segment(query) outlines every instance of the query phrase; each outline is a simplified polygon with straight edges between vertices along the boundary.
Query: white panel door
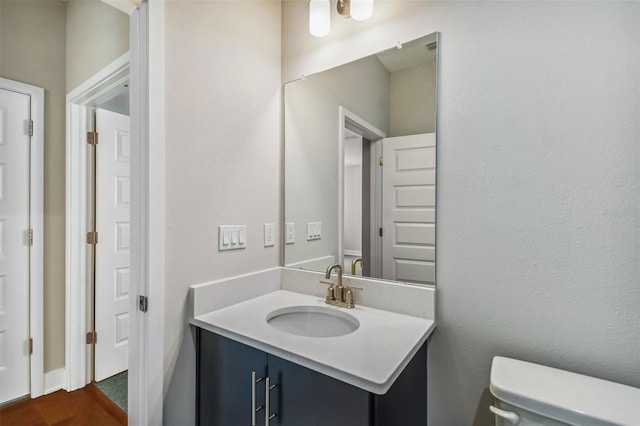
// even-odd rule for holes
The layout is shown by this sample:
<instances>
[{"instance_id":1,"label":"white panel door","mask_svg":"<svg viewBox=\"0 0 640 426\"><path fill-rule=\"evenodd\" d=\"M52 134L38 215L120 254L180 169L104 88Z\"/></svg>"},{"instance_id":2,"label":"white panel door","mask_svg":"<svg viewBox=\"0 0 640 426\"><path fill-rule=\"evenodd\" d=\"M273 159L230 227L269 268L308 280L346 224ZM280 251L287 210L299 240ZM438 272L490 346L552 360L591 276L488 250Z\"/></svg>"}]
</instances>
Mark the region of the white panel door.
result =
<instances>
[{"instance_id":1,"label":"white panel door","mask_svg":"<svg viewBox=\"0 0 640 426\"><path fill-rule=\"evenodd\" d=\"M401 281L428 284L435 284L435 196L436 154L435 133L388 138L383 138L383 278Z\"/></svg>"},{"instance_id":2,"label":"white panel door","mask_svg":"<svg viewBox=\"0 0 640 426\"><path fill-rule=\"evenodd\" d=\"M98 234L98 243L96 247L95 302L95 329L97 333L97 342L95 346L95 380L99 381L114 375L127 369L128 353L130 254L130 130L130 121L128 116L100 109L96 110L96 127L98 134L96 178L96 230Z\"/></svg>"},{"instance_id":3,"label":"white panel door","mask_svg":"<svg viewBox=\"0 0 640 426\"><path fill-rule=\"evenodd\" d=\"M0 88L0 403L30 394L29 313L29 250L30 206L29 201L30 179L30 147L31 139L29 135L30 107L30 96Z\"/></svg>"}]
</instances>

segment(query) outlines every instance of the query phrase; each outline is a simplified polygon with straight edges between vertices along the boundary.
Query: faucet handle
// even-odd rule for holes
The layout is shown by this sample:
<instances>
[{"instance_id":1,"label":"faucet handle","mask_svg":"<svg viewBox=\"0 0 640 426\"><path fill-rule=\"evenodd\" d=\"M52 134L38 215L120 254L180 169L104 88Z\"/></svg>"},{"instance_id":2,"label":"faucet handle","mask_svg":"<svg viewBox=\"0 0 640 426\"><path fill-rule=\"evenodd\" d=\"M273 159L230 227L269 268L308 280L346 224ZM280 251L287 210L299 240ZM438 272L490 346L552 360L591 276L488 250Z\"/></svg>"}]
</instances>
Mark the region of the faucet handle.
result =
<instances>
[{"instance_id":1,"label":"faucet handle","mask_svg":"<svg viewBox=\"0 0 640 426\"><path fill-rule=\"evenodd\" d=\"M326 281L320 280L319 283L322 284L329 285L326 295L326 301L331 301L335 300L334 293L334 283L330 281Z\"/></svg>"},{"instance_id":2,"label":"faucet handle","mask_svg":"<svg viewBox=\"0 0 640 426\"><path fill-rule=\"evenodd\" d=\"M355 307L352 290L363 290L363 288L359 287L355 287L347 286L346 289L345 294L345 298L346 308L351 309Z\"/></svg>"}]
</instances>

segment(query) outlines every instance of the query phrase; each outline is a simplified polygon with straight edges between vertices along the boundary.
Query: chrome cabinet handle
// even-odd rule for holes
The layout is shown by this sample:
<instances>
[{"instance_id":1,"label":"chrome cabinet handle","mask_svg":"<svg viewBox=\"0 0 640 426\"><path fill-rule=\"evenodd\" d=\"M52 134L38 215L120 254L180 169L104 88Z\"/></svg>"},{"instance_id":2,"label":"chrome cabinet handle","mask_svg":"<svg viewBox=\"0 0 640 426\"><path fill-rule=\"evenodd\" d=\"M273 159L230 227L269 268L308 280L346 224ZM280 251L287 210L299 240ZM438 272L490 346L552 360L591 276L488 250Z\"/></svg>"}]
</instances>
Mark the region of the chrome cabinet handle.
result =
<instances>
[{"instance_id":1,"label":"chrome cabinet handle","mask_svg":"<svg viewBox=\"0 0 640 426\"><path fill-rule=\"evenodd\" d=\"M256 413L265 407L262 406L256 408L256 384L263 380L263 378L258 378L255 370L252 374L252 398L251 417L252 421L251 425L256 426Z\"/></svg>"},{"instance_id":2,"label":"chrome cabinet handle","mask_svg":"<svg viewBox=\"0 0 640 426\"><path fill-rule=\"evenodd\" d=\"M518 414L512 411L506 411L498 408L494 406L490 406L490 411L496 415L505 419L512 423L512 424L516 425L518 424L520 419Z\"/></svg>"},{"instance_id":3,"label":"chrome cabinet handle","mask_svg":"<svg viewBox=\"0 0 640 426\"><path fill-rule=\"evenodd\" d=\"M278 414L270 414L270 391L276 387L278 386L276 385L270 385L270 379L268 376L266 379L265 392L266 390L265 399L265 426L269 426L270 424L270 420L274 418Z\"/></svg>"}]
</instances>

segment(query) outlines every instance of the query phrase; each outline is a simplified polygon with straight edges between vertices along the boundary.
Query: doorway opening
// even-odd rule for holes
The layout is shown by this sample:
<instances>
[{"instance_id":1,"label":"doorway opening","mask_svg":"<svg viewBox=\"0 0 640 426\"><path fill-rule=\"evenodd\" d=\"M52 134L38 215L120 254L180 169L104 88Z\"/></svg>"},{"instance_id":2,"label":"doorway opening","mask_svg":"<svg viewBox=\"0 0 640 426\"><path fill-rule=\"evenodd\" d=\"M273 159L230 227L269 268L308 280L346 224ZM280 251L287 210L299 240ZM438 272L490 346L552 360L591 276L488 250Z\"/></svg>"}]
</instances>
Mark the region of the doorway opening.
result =
<instances>
[{"instance_id":1,"label":"doorway opening","mask_svg":"<svg viewBox=\"0 0 640 426\"><path fill-rule=\"evenodd\" d=\"M352 112L339 106L340 124L339 131L340 169L339 184L340 188L339 207L340 214L339 223L339 246L338 255L344 271L349 271L355 275L362 275L381 278L382 243L379 231L382 227L382 174L380 161L382 154L382 140L386 137L385 133Z\"/></svg>"},{"instance_id":2,"label":"doorway opening","mask_svg":"<svg viewBox=\"0 0 640 426\"><path fill-rule=\"evenodd\" d=\"M98 389L127 413L128 361L130 255L130 202L131 148L128 81L106 93L105 100L99 99L93 109L94 124L93 133L96 142L92 147L93 157L92 190L93 219L96 243L93 247L93 303L89 305L93 312L93 379Z\"/></svg>"},{"instance_id":3,"label":"doorway opening","mask_svg":"<svg viewBox=\"0 0 640 426\"><path fill-rule=\"evenodd\" d=\"M67 118L68 133L67 156L68 213L67 218L67 348L67 390L79 389L92 382L124 411L128 410L128 384L130 285L130 271L131 137L129 81L130 77L129 53L119 58L68 95Z\"/></svg>"}]
</instances>

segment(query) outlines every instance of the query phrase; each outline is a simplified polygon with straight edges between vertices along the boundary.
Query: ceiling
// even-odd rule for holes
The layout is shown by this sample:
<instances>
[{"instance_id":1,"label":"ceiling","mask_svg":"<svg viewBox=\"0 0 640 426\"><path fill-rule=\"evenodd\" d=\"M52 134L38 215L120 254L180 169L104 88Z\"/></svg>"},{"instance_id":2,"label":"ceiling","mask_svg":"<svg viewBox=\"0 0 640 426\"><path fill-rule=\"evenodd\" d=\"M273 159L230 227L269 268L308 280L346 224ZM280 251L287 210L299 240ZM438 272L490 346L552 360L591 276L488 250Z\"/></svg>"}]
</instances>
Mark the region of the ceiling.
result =
<instances>
[{"instance_id":1,"label":"ceiling","mask_svg":"<svg viewBox=\"0 0 640 426\"><path fill-rule=\"evenodd\" d=\"M417 65L431 61L435 61L436 57L437 49L429 50L426 46L437 41L437 35L434 33L416 40L402 44L402 48L394 48L381 52L376 55L383 64L390 72L394 72Z\"/></svg>"}]
</instances>

